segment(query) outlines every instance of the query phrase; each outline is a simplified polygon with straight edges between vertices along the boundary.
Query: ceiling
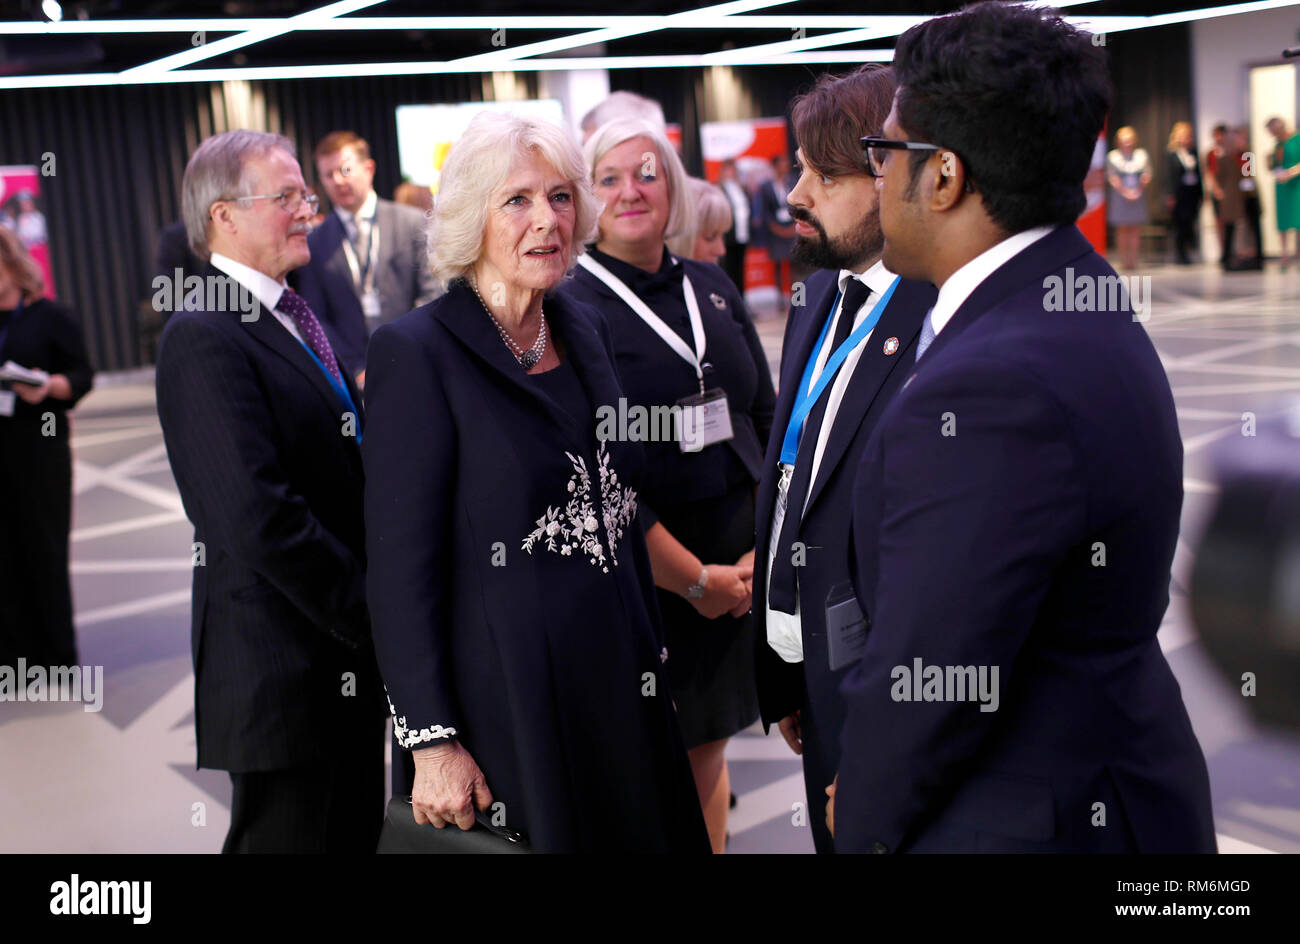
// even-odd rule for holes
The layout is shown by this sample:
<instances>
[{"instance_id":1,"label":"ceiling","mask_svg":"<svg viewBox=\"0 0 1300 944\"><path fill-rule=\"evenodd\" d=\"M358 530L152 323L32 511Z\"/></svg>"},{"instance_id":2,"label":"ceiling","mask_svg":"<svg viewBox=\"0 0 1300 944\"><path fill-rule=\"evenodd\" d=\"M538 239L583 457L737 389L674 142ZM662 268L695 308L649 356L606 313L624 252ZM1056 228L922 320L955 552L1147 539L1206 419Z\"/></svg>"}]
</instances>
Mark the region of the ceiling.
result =
<instances>
[{"instance_id":1,"label":"ceiling","mask_svg":"<svg viewBox=\"0 0 1300 944\"><path fill-rule=\"evenodd\" d=\"M873 0L866 16L862 0L743 0L711 5L651 0L620 0L617 16L595 11L610 4L564 0L475 0L472 17L459 17L464 6L416 0L141 0L68 0L62 4L62 23L51 23L42 12L42 0L0 0L0 88L300 77L582 68L641 68L704 65L887 61L897 33L925 16L956 10L961 2ZM1085 21L1095 31L1149 28L1195 17L1288 6L1296 7L1300 27L1300 0L1260 0L1248 4L1208 0L1061 0L1065 15Z\"/></svg>"}]
</instances>

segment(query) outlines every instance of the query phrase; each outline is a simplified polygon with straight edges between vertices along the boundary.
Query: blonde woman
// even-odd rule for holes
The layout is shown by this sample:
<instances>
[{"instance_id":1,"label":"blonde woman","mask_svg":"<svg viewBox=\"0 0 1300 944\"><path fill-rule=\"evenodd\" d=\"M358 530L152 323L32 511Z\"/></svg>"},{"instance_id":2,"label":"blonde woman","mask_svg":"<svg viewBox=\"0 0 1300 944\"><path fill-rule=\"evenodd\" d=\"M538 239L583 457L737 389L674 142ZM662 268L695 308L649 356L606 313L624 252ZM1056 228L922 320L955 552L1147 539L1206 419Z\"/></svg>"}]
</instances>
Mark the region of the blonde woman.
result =
<instances>
[{"instance_id":1,"label":"blonde woman","mask_svg":"<svg viewBox=\"0 0 1300 944\"><path fill-rule=\"evenodd\" d=\"M1146 151L1138 146L1138 135L1132 127L1126 125L1117 131L1115 137L1116 148L1109 153L1107 159L1107 177L1110 187L1107 216L1109 224L1115 228L1122 268L1130 271L1135 270L1138 263L1140 227L1148 222L1145 192L1151 180L1150 162Z\"/></svg>"},{"instance_id":2,"label":"blonde woman","mask_svg":"<svg viewBox=\"0 0 1300 944\"><path fill-rule=\"evenodd\" d=\"M695 210L696 220L694 230L679 235L667 241L668 248L673 254L698 261L721 265L726 253L725 234L731 230L733 223L732 207L721 189L705 180L693 177L688 179L690 198Z\"/></svg>"},{"instance_id":3,"label":"blonde woman","mask_svg":"<svg viewBox=\"0 0 1300 944\"><path fill-rule=\"evenodd\" d=\"M416 822L471 829L478 814L524 835L536 852L705 852L707 841L662 667L664 643L652 600L652 576L638 517L644 461L640 443L598 439L597 410L622 398L602 314L553 291L572 268L599 213L576 142L554 124L487 112L474 118L444 165L429 234L430 264L447 294L375 331L368 350L364 458L368 590L375 648L394 718L396 783L409 785Z\"/></svg>"}]
</instances>

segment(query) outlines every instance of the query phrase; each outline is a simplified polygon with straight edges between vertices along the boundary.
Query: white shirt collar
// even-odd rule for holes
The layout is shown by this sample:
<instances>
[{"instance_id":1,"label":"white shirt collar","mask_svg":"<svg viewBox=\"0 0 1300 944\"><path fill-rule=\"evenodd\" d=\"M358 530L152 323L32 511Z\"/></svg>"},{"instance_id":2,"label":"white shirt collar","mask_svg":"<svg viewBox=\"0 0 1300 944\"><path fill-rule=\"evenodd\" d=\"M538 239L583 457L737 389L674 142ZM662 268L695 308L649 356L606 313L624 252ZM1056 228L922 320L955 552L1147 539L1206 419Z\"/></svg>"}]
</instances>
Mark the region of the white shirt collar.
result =
<instances>
[{"instance_id":1,"label":"white shirt collar","mask_svg":"<svg viewBox=\"0 0 1300 944\"><path fill-rule=\"evenodd\" d=\"M288 287L286 283L277 282L265 274L232 259L220 253L212 252L210 261L212 265L228 275L255 295L263 307L269 310L275 309L283 293Z\"/></svg>"},{"instance_id":2,"label":"white shirt collar","mask_svg":"<svg viewBox=\"0 0 1300 944\"><path fill-rule=\"evenodd\" d=\"M355 216L365 220L373 219L377 203L377 194L372 188ZM335 206L334 211L345 224L353 222L354 214L340 207Z\"/></svg>"},{"instance_id":3,"label":"white shirt collar","mask_svg":"<svg viewBox=\"0 0 1300 944\"><path fill-rule=\"evenodd\" d=\"M865 284L875 298L886 291L895 278L895 274L886 269L882 260L878 260L863 273L859 274L847 269L840 270L838 278L838 286L841 293L845 290L849 278L855 278Z\"/></svg>"},{"instance_id":4,"label":"white shirt collar","mask_svg":"<svg viewBox=\"0 0 1300 944\"><path fill-rule=\"evenodd\" d=\"M937 335L976 288L995 271L1015 256L1054 230L1055 226L1043 226L1022 231L1007 238L970 260L953 273L940 289L930 315L932 328Z\"/></svg>"}]
</instances>

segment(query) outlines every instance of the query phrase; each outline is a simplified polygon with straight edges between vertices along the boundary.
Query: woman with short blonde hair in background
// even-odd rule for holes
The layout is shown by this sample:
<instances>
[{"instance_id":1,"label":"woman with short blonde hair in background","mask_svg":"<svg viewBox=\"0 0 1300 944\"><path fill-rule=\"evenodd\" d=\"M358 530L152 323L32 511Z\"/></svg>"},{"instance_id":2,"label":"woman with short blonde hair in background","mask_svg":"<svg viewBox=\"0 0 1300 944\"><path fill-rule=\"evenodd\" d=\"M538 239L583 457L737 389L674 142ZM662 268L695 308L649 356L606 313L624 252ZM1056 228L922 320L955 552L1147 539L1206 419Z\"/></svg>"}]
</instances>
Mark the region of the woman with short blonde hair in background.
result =
<instances>
[{"instance_id":1,"label":"woman with short blonde hair in background","mask_svg":"<svg viewBox=\"0 0 1300 944\"><path fill-rule=\"evenodd\" d=\"M1132 127L1124 126L1117 131L1115 137L1116 148L1108 154L1106 163L1107 177L1110 187L1107 216L1109 224L1115 228L1121 264L1126 271L1133 271L1138 267L1140 228L1148 222L1148 214L1145 191L1151 180L1150 162L1146 151L1138 146L1138 135Z\"/></svg>"},{"instance_id":2,"label":"woman with short blonde hair in background","mask_svg":"<svg viewBox=\"0 0 1300 944\"><path fill-rule=\"evenodd\" d=\"M721 265L721 261L726 253L724 236L733 226L733 216L730 204L726 196L719 187L703 179L692 177L688 179L690 199L695 209L695 225L693 231L680 234L667 241L668 248L673 254L698 261Z\"/></svg>"}]
</instances>

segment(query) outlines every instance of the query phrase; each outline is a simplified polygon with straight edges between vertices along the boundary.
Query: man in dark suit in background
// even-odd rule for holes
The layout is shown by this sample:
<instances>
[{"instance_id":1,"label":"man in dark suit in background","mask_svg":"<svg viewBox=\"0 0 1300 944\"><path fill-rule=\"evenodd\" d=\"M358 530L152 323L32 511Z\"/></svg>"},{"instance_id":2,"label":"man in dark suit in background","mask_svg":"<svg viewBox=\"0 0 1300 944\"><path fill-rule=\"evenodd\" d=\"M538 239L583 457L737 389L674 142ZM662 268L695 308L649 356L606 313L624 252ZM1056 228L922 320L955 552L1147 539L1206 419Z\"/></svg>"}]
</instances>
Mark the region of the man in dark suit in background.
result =
<instances>
[{"instance_id":1,"label":"man in dark suit in background","mask_svg":"<svg viewBox=\"0 0 1300 944\"><path fill-rule=\"evenodd\" d=\"M745 289L744 269L745 255L751 236L752 199L739 178L737 167L734 159L725 159L720 166L718 185L725 195L732 210L733 225L724 235L725 256L721 266L743 297Z\"/></svg>"},{"instance_id":2,"label":"man in dark suit in background","mask_svg":"<svg viewBox=\"0 0 1300 944\"><path fill-rule=\"evenodd\" d=\"M1155 638L1166 606L1182 498L1182 449L1170 386L1132 298L1073 224L1086 202L1082 186L1111 97L1104 50L1052 12L990 1L918 25L900 37L893 64L899 88L880 142L872 143L887 267L940 288L902 387L879 420L853 490L854 589L869 625L863 655L844 683L846 715L838 782L829 805L837 852L1214 852L1215 842L1207 769L1174 677Z\"/></svg>"},{"instance_id":3,"label":"man in dark suit in background","mask_svg":"<svg viewBox=\"0 0 1300 944\"><path fill-rule=\"evenodd\" d=\"M753 244L766 250L773 264L775 284L780 304L786 304L788 297L786 293L791 281L790 262L795 230L787 202L787 196L792 186L790 160L784 153L772 158L773 176L761 183L755 196L751 238Z\"/></svg>"},{"instance_id":4,"label":"man in dark suit in background","mask_svg":"<svg viewBox=\"0 0 1300 944\"><path fill-rule=\"evenodd\" d=\"M195 527L192 640L195 676L198 766L229 770L233 785L231 824L223 852L374 851L384 813L384 699L371 641L365 594L361 398L311 309L285 285L286 274L310 258L306 234L316 198L309 196L289 141L277 135L240 130L211 137L196 150L185 171L182 204L191 244L207 265L204 290L170 319L163 336L157 368L157 404L170 462L187 514Z\"/></svg>"},{"instance_id":5,"label":"man in dark suit in background","mask_svg":"<svg viewBox=\"0 0 1300 944\"><path fill-rule=\"evenodd\" d=\"M848 668L836 648L834 668L828 646L825 604L831 587L848 582L848 509L855 471L876 420L905 375L925 313L936 295L927 283L896 281L879 260L882 244L874 180L868 172L860 137L878 132L892 101L894 86L891 69L872 63L845 77L824 76L791 107L803 173L787 199L796 227L795 260L817 269L790 310L783 346L780 393L758 495L754 602L758 688L763 722L778 725L793 750L802 755L810 807L817 811L838 767L843 705L837 688ZM810 817L817 851L834 851L821 816ZM837 370L833 354L843 345L848 353ZM809 388L825 373L819 396L809 397ZM876 306L893 291L873 327Z\"/></svg>"},{"instance_id":6,"label":"man in dark suit in background","mask_svg":"<svg viewBox=\"0 0 1300 944\"><path fill-rule=\"evenodd\" d=\"M378 327L433 299L439 293L427 263L424 215L417 209L379 198L372 186L375 166L366 141L350 131L335 131L320 140L314 152L316 171L334 209L308 238L312 260L297 273L300 294L324 324L330 326L339 338L339 357L359 384L364 384L365 354L370 334Z\"/></svg>"}]
</instances>

